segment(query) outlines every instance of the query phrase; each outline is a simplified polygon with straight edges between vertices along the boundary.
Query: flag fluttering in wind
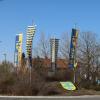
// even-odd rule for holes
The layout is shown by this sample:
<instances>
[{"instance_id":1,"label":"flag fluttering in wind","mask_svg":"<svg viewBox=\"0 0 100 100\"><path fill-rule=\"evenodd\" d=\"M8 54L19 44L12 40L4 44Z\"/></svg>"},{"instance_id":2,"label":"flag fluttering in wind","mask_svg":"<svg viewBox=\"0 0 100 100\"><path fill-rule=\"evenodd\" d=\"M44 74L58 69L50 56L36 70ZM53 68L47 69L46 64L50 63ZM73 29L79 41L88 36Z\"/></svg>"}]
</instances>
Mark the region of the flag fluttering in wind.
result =
<instances>
[{"instance_id":1,"label":"flag fluttering in wind","mask_svg":"<svg viewBox=\"0 0 100 100\"><path fill-rule=\"evenodd\" d=\"M50 47L51 51L51 63L52 71L55 71L57 66L56 67L57 63L58 52L59 40L60 39L53 38L51 39L50 40L50 45L51 49Z\"/></svg>"},{"instance_id":2,"label":"flag fluttering in wind","mask_svg":"<svg viewBox=\"0 0 100 100\"><path fill-rule=\"evenodd\" d=\"M26 64L30 67L32 67L32 48L33 38L36 30L35 25L31 26L28 26L27 31L27 36L26 45L27 59L27 63L29 64Z\"/></svg>"},{"instance_id":3,"label":"flag fluttering in wind","mask_svg":"<svg viewBox=\"0 0 100 100\"><path fill-rule=\"evenodd\" d=\"M70 68L74 68L77 67L76 54L77 43L78 37L78 30L74 29L72 29L71 42L70 47L69 60L69 66Z\"/></svg>"},{"instance_id":4,"label":"flag fluttering in wind","mask_svg":"<svg viewBox=\"0 0 100 100\"><path fill-rule=\"evenodd\" d=\"M16 35L15 44L15 49L14 60L15 66L20 66L22 54L22 46L23 36L21 32L20 34L18 34Z\"/></svg>"}]
</instances>

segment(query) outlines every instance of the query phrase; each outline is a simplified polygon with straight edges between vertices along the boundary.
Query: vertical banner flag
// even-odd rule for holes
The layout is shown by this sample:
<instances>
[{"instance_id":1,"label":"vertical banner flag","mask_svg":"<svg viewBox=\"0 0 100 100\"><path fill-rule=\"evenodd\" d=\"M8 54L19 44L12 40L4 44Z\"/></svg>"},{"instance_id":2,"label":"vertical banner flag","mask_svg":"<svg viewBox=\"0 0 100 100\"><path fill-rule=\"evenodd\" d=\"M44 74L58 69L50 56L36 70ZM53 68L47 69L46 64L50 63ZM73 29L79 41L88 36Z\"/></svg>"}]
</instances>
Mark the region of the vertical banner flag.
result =
<instances>
[{"instance_id":1,"label":"vertical banner flag","mask_svg":"<svg viewBox=\"0 0 100 100\"><path fill-rule=\"evenodd\" d=\"M32 45L33 39L35 32L36 28L35 30L35 25L33 26L28 26L27 33L26 47L27 56L28 60L27 58L28 66L32 67Z\"/></svg>"},{"instance_id":2,"label":"vertical banner flag","mask_svg":"<svg viewBox=\"0 0 100 100\"><path fill-rule=\"evenodd\" d=\"M21 64L22 52L22 43L23 35L21 34L19 34L19 43L18 56L18 60L19 64Z\"/></svg>"},{"instance_id":3,"label":"vertical banner flag","mask_svg":"<svg viewBox=\"0 0 100 100\"><path fill-rule=\"evenodd\" d=\"M58 51L59 39L52 38L54 39L50 39L51 52L51 66L53 71L55 71L56 65L56 63Z\"/></svg>"},{"instance_id":4,"label":"vertical banner flag","mask_svg":"<svg viewBox=\"0 0 100 100\"><path fill-rule=\"evenodd\" d=\"M16 36L15 43L15 55L14 60L15 66L16 66L20 65L22 53L22 42L23 38L22 33L21 34L17 34Z\"/></svg>"},{"instance_id":5,"label":"vertical banner flag","mask_svg":"<svg viewBox=\"0 0 100 100\"><path fill-rule=\"evenodd\" d=\"M15 66L19 65L18 64L18 47L19 35L16 35L15 42L15 47L14 60Z\"/></svg>"},{"instance_id":6,"label":"vertical banner flag","mask_svg":"<svg viewBox=\"0 0 100 100\"><path fill-rule=\"evenodd\" d=\"M72 29L71 42L70 47L69 60L69 67L71 68L75 68L77 66L76 57L76 50L77 44L78 34L78 30L74 29Z\"/></svg>"}]
</instances>

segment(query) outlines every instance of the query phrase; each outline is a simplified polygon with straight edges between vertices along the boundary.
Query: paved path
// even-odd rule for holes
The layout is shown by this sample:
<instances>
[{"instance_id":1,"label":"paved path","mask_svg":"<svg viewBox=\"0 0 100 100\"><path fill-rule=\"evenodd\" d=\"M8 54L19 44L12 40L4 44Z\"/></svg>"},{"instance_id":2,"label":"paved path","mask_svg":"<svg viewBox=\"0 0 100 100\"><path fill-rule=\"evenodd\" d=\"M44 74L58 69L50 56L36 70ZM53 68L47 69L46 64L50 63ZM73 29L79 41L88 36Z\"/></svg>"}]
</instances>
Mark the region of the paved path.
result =
<instances>
[{"instance_id":1,"label":"paved path","mask_svg":"<svg viewBox=\"0 0 100 100\"><path fill-rule=\"evenodd\" d=\"M0 96L0 100L100 100L100 96L50 96L52 97L48 96L36 96L38 97L34 96Z\"/></svg>"}]
</instances>

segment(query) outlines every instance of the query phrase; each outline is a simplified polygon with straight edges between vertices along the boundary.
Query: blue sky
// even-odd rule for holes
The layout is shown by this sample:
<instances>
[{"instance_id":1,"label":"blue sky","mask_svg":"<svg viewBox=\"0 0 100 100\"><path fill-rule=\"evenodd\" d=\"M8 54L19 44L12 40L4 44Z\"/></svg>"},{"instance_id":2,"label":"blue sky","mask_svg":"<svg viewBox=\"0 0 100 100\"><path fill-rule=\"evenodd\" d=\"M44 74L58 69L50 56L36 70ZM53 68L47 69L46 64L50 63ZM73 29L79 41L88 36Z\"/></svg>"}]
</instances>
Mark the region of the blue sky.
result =
<instances>
[{"instance_id":1,"label":"blue sky","mask_svg":"<svg viewBox=\"0 0 100 100\"><path fill-rule=\"evenodd\" d=\"M24 36L24 42L23 51L25 51L25 46L26 30L27 26L32 24L32 19L37 26L37 30L34 38L34 42L33 46L36 45L36 44L41 32L43 32L50 36L54 34L56 37L60 38L61 34L64 32L71 32L71 28L74 27L74 24L77 23L77 27L81 30L79 31L90 31L94 32L100 37L99 33L100 31L100 0L0 0L0 41L1 39L2 43L0 43L0 60L1 62L4 58L3 53L7 52L7 60L12 61L13 61L14 57L12 56L14 55L15 35L21 32L23 32Z\"/></svg>"}]
</instances>

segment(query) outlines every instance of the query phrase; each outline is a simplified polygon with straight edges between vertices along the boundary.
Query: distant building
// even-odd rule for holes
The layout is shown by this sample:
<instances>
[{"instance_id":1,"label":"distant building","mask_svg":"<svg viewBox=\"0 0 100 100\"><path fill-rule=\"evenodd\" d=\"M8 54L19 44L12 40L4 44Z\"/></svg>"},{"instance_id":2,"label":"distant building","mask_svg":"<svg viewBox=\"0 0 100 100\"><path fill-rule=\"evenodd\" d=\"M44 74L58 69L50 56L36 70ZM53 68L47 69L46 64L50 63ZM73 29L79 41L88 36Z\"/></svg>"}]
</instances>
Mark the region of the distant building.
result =
<instances>
[{"instance_id":1,"label":"distant building","mask_svg":"<svg viewBox=\"0 0 100 100\"><path fill-rule=\"evenodd\" d=\"M56 66L57 64L56 69L64 69L68 68L68 61L66 59L62 59L58 58L56 61ZM39 61L41 61L43 65L43 67L47 69L51 69L51 59L47 58L49 59L39 58ZM32 60L34 65L34 63L37 63L35 62L37 58L33 58Z\"/></svg>"}]
</instances>

